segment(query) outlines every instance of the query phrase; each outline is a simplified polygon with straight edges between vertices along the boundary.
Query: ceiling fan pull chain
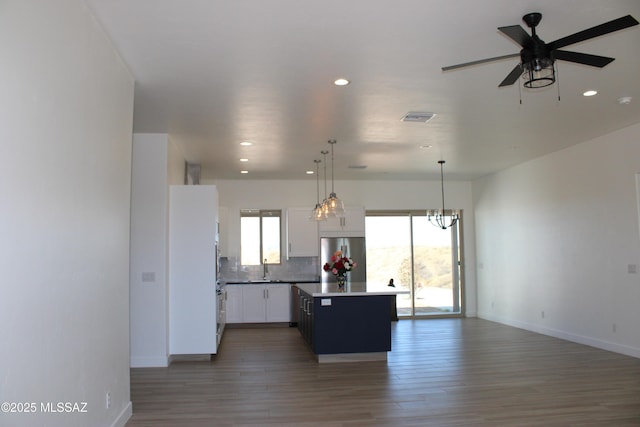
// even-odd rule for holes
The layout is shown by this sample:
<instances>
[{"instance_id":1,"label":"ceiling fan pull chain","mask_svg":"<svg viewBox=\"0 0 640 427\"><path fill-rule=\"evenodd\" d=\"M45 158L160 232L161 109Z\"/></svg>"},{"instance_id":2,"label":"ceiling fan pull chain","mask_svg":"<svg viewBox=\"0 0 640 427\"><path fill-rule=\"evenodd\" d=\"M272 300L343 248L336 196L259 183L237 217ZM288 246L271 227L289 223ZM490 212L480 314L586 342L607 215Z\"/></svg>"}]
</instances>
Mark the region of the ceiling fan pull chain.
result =
<instances>
[{"instance_id":1,"label":"ceiling fan pull chain","mask_svg":"<svg viewBox=\"0 0 640 427\"><path fill-rule=\"evenodd\" d=\"M557 87L558 101L559 103L561 99L560 94L560 89L559 78L558 67L557 63L554 64L555 70L556 79Z\"/></svg>"},{"instance_id":2,"label":"ceiling fan pull chain","mask_svg":"<svg viewBox=\"0 0 640 427\"><path fill-rule=\"evenodd\" d=\"M523 104L522 99L522 93L521 86L520 84L516 85L518 86L519 92L519 100L521 106Z\"/></svg>"}]
</instances>

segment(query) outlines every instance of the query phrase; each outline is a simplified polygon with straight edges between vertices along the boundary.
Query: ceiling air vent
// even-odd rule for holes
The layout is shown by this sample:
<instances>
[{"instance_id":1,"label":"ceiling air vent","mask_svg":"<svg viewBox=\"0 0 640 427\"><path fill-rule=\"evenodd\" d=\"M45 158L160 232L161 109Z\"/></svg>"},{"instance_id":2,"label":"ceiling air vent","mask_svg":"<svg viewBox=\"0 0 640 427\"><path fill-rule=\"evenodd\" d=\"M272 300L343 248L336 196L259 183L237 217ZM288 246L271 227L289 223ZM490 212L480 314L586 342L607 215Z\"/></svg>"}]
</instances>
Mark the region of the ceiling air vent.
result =
<instances>
[{"instance_id":1,"label":"ceiling air vent","mask_svg":"<svg viewBox=\"0 0 640 427\"><path fill-rule=\"evenodd\" d=\"M401 120L401 121L408 122L417 122L426 123L436 115L435 113L427 112L408 112Z\"/></svg>"}]
</instances>

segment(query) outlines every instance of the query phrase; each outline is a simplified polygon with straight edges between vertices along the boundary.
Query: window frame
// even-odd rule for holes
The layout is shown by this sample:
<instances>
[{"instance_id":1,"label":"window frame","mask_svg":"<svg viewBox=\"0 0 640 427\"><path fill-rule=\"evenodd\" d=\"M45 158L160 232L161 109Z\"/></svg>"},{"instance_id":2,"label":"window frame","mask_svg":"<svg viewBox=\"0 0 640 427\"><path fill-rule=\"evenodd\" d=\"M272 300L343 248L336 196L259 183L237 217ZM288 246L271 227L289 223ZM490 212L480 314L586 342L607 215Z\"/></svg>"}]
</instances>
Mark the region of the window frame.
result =
<instances>
[{"instance_id":1,"label":"window frame","mask_svg":"<svg viewBox=\"0 0 640 427\"><path fill-rule=\"evenodd\" d=\"M241 265L263 265L265 257L264 251L265 249L265 243L263 238L264 234L263 230L265 218L278 218L278 231L277 235L278 241L278 258L277 262L267 262L271 265L278 265L282 263L282 222L283 218L282 213L282 209L240 209L240 226L241 244L240 242ZM259 218L258 242L259 248L259 264L247 264L242 258L242 218L248 218L246 217Z\"/></svg>"}]
</instances>

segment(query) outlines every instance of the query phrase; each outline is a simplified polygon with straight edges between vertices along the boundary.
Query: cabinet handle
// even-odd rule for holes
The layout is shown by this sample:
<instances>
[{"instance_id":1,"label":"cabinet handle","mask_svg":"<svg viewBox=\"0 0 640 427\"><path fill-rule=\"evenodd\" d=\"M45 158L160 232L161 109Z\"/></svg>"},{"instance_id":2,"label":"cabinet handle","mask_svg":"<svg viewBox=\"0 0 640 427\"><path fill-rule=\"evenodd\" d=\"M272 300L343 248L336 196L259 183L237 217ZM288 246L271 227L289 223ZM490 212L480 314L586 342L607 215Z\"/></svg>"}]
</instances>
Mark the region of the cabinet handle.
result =
<instances>
[{"instance_id":1,"label":"cabinet handle","mask_svg":"<svg viewBox=\"0 0 640 427\"><path fill-rule=\"evenodd\" d=\"M266 299L270 298L269 297L269 290L267 289L265 289L266 295Z\"/></svg>"},{"instance_id":2,"label":"cabinet handle","mask_svg":"<svg viewBox=\"0 0 640 427\"><path fill-rule=\"evenodd\" d=\"M291 252L292 248L291 242L290 241L288 247L289 245L289 252Z\"/></svg>"}]
</instances>

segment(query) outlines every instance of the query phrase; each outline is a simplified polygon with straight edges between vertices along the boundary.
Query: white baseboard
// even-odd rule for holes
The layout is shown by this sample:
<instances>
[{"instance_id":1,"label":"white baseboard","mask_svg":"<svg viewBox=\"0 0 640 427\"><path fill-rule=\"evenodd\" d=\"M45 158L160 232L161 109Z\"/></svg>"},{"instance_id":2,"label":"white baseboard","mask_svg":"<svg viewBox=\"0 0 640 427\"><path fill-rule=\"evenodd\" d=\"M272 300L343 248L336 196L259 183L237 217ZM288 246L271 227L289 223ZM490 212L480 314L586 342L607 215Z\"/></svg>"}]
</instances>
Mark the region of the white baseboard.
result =
<instances>
[{"instance_id":1,"label":"white baseboard","mask_svg":"<svg viewBox=\"0 0 640 427\"><path fill-rule=\"evenodd\" d=\"M130 400L128 403L118 416L115 421L111 424L111 427L125 427L127 421L131 418L132 414L132 403Z\"/></svg>"},{"instance_id":2,"label":"white baseboard","mask_svg":"<svg viewBox=\"0 0 640 427\"><path fill-rule=\"evenodd\" d=\"M539 325L519 321L498 316L487 315L486 313L478 313L478 317L487 320L530 331L581 344L613 352L637 358L640 358L640 348L633 347L606 341L590 337L579 335L556 329L543 327Z\"/></svg>"},{"instance_id":3,"label":"white baseboard","mask_svg":"<svg viewBox=\"0 0 640 427\"><path fill-rule=\"evenodd\" d=\"M150 358L140 357L132 357L130 360L130 367L133 368L156 367L165 367L169 366L169 357L154 357Z\"/></svg>"}]
</instances>

